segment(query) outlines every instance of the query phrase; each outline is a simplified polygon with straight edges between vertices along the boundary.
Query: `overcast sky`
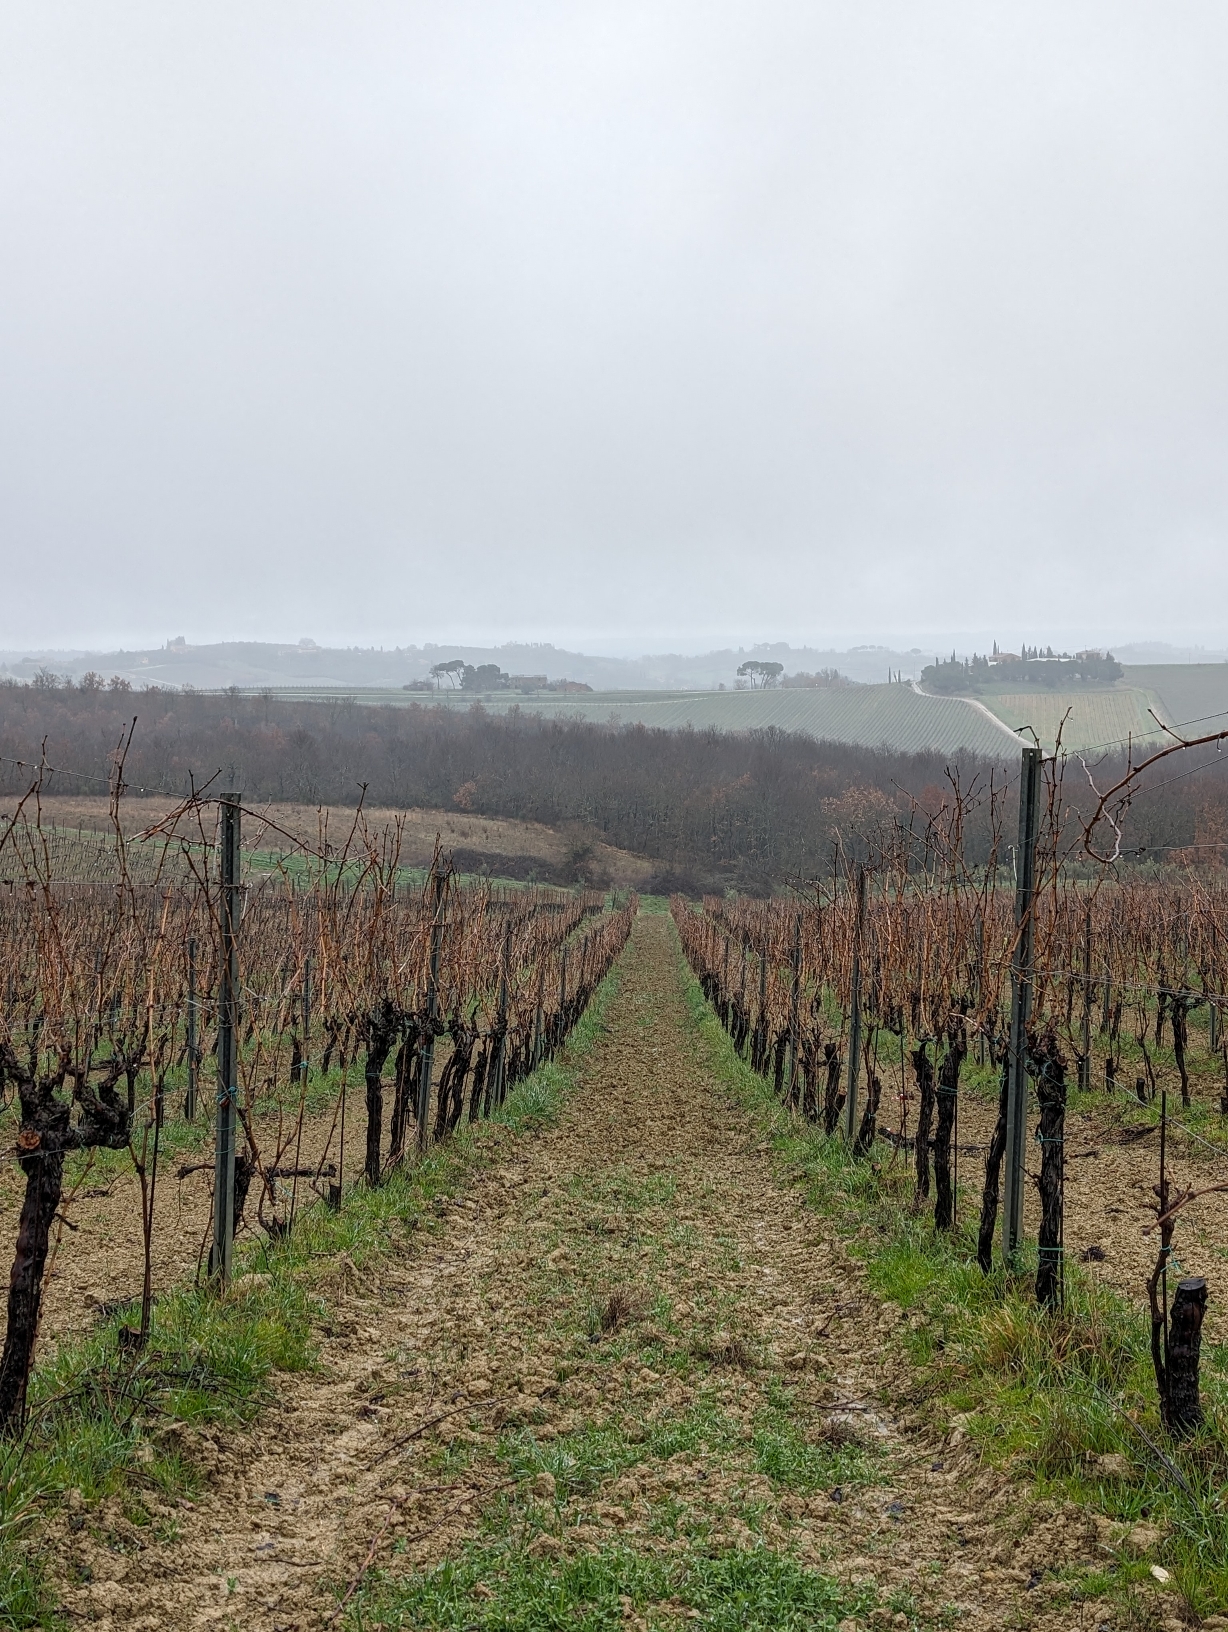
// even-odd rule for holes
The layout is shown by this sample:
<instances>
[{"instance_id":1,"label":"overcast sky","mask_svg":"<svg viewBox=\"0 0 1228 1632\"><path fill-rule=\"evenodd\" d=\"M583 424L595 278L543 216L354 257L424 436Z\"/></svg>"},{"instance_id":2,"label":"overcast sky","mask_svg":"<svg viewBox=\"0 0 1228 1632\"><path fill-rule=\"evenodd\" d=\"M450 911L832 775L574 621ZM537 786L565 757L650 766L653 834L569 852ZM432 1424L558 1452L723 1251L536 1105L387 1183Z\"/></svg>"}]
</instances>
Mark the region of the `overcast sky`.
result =
<instances>
[{"instance_id":1,"label":"overcast sky","mask_svg":"<svg viewBox=\"0 0 1228 1632\"><path fill-rule=\"evenodd\" d=\"M797 2L313 3L8 0L0 14L0 645L103 645L245 637L388 645L443 639L542 638L630 652L762 639L922 643L938 629L1026 630L1039 639L1228 638L1228 9L1220 3Z\"/></svg>"}]
</instances>

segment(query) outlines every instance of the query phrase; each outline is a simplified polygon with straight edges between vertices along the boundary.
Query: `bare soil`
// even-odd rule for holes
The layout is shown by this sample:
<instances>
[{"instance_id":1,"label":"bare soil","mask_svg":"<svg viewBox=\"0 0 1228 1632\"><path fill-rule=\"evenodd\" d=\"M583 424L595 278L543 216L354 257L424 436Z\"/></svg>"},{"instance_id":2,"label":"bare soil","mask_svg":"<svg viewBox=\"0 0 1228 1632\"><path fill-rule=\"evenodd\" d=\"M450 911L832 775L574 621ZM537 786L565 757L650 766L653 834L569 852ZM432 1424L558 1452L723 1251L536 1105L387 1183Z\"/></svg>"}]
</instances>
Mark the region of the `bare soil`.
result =
<instances>
[{"instance_id":1,"label":"bare soil","mask_svg":"<svg viewBox=\"0 0 1228 1632\"><path fill-rule=\"evenodd\" d=\"M482 817L462 810L370 808L365 813L368 826L377 831L402 823L402 856L405 866L418 867L430 864L437 836L446 850L458 852L467 870L477 871L484 861L491 873L498 875L502 866L517 869L502 876L525 877L534 863L569 879L589 876L620 889L641 887L654 870L653 862L602 842L598 833L573 823L560 830L535 822ZM245 819L244 843L249 847L280 848L279 829L298 840L314 845L324 840L340 849L354 823L354 809L277 803L257 807L269 818L265 830L252 815ZM106 797L55 795L42 799L43 819L51 825L97 831L111 830L109 803ZM153 825L174 805L165 795L126 794L120 807L123 831L134 835ZM15 804L11 798L0 803L0 822Z\"/></svg>"},{"instance_id":2,"label":"bare soil","mask_svg":"<svg viewBox=\"0 0 1228 1632\"><path fill-rule=\"evenodd\" d=\"M145 1262L141 1187L128 1155L100 1152L87 1167L82 1163L60 1209L44 1284L39 1341L45 1348L90 1329L106 1311L140 1296ZM153 1192L153 1225L151 1237L151 1284L155 1296L193 1278L206 1258L212 1227L213 1151L211 1133L205 1127L201 1144L162 1157ZM282 1119L281 1138L290 1142L280 1165L319 1168L328 1163L339 1166L341 1125L334 1109L304 1118L299 1163L295 1165L294 1108ZM343 1182L354 1183L363 1171L363 1086L350 1084ZM0 1242L14 1242L26 1183L14 1162L4 1169L0 1191ZM276 1117L252 1119L263 1160L272 1167L279 1141ZM252 1184L238 1240L258 1231L260 1180ZM319 1192L311 1178L300 1178L293 1197L299 1207L326 1193L324 1187L339 1180L321 1176ZM293 1180L274 1180L282 1216L289 1209ZM6 1311L0 1307L0 1334L6 1327ZM180 1167L199 1168L179 1179Z\"/></svg>"},{"instance_id":3,"label":"bare soil","mask_svg":"<svg viewBox=\"0 0 1228 1632\"><path fill-rule=\"evenodd\" d=\"M1070 1603L1055 1571L1090 1569L1107 1558L1086 1515L1041 1502L977 1461L957 1424L940 1440L911 1413L916 1384L891 1335L901 1313L872 1299L837 1240L780 1177L755 1127L717 1085L708 1051L686 1012L675 932L665 916L640 916L601 1036L554 1128L526 1136L486 1127L468 1178L437 1219L367 1277L340 1266L329 1290L317 1373L278 1378L275 1403L248 1435L185 1435L184 1449L211 1469L206 1495L161 1514L161 1541L128 1523L117 1499L83 1525L57 1519L48 1541L64 1604L76 1623L106 1629L235 1627L247 1632L304 1632L336 1624L339 1597L358 1603L374 1570L401 1577L459 1555L476 1537L515 1533L532 1557L560 1563L611 1546L670 1553L701 1532L708 1553L767 1547L837 1579L872 1585L882 1606L854 1625L1091 1628L1181 1626L1176 1601L1151 1593L1146 1618L1119 1623L1107 1602ZM580 1451L606 1433L634 1460L574 1488L532 1471ZM799 1476L796 1466L829 1452L846 1471L831 1488ZM685 1625L676 1607L659 1603L642 1616L626 1603L627 1626ZM363 1625L419 1625L366 1610ZM772 1434L798 1455L766 1456ZM891 1593L909 1594L907 1611L887 1603Z\"/></svg>"},{"instance_id":4,"label":"bare soil","mask_svg":"<svg viewBox=\"0 0 1228 1632\"><path fill-rule=\"evenodd\" d=\"M1155 1209L1160 1143L1158 1128L1147 1128L1122 1096L1107 1096L1087 1109L1072 1110L1066 1117L1064 1243L1067 1258L1142 1308L1147 1304L1146 1284L1159 1252ZM1228 1300L1214 1295L1228 1251L1228 1193L1211 1187L1228 1184L1228 1153L1211 1147L1183 1122L1179 1096L1171 1097L1166 1166L1173 1198L1185 1190L1204 1191L1180 1213L1174 1242L1175 1262L1169 1276L1171 1287L1181 1275L1205 1275L1212 1289L1204 1326L1207 1341L1228 1341ZM964 1090L960 1095L958 1132L961 1205L965 1216L979 1217L985 1154L997 1117L997 1099ZM1029 1182L1025 1195L1025 1234L1035 1239L1040 1213L1037 1185ZM1030 1139L1025 1156L1025 1171L1032 1180L1039 1171L1039 1147ZM894 1128L900 1127L898 1085L886 1118ZM909 1101L909 1116L915 1116L915 1102Z\"/></svg>"}]
</instances>

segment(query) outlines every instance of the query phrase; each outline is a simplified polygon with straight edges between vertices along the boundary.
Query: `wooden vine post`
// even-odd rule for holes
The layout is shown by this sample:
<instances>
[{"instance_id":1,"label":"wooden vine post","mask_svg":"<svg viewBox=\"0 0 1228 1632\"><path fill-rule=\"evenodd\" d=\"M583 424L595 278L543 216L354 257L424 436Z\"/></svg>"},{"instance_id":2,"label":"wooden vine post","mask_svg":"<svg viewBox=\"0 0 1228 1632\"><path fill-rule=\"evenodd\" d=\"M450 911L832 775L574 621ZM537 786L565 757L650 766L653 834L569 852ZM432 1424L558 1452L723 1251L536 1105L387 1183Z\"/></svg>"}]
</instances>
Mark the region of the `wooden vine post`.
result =
<instances>
[{"instance_id":1,"label":"wooden vine post","mask_svg":"<svg viewBox=\"0 0 1228 1632\"><path fill-rule=\"evenodd\" d=\"M1085 911L1083 961L1083 1006L1081 1048L1078 1083L1081 1092L1089 1092L1091 1087L1091 1021L1092 999L1092 908L1089 902Z\"/></svg>"},{"instance_id":2,"label":"wooden vine post","mask_svg":"<svg viewBox=\"0 0 1228 1632\"><path fill-rule=\"evenodd\" d=\"M1041 1148L1039 1182L1041 1213L1038 1235L1038 1260L1036 1292L1037 1302L1050 1309L1060 1308L1064 1298L1064 1127L1066 1104L1065 1063L1052 1030L1029 1042L1030 1063L1036 1080L1040 1114L1037 1136Z\"/></svg>"},{"instance_id":3,"label":"wooden vine post","mask_svg":"<svg viewBox=\"0 0 1228 1632\"><path fill-rule=\"evenodd\" d=\"M307 954L304 959L304 967L301 997L301 1022L303 1034L300 1065L301 1080L300 1084L302 1093L305 1094L308 1086L310 1062L310 1035L312 1008L312 962L311 955Z\"/></svg>"},{"instance_id":4,"label":"wooden vine post","mask_svg":"<svg viewBox=\"0 0 1228 1632\"><path fill-rule=\"evenodd\" d=\"M799 1008L802 961L801 938L801 913L795 917L791 967L791 993L789 1035L789 1060L786 1087L787 1099L790 1104L795 1103L798 1072ZM728 940L726 940L726 964L728 959Z\"/></svg>"},{"instance_id":5,"label":"wooden vine post","mask_svg":"<svg viewBox=\"0 0 1228 1632\"><path fill-rule=\"evenodd\" d=\"M1163 1424L1174 1438L1187 1438L1203 1423L1199 1380L1201 1332L1209 1290L1203 1277L1185 1277L1179 1282L1169 1311L1167 1273L1178 1210L1197 1194L1191 1190L1174 1200L1167 1172L1167 1090L1161 1093L1159 1172L1155 1208L1161 1244L1147 1287L1151 1314L1151 1352Z\"/></svg>"},{"instance_id":6,"label":"wooden vine post","mask_svg":"<svg viewBox=\"0 0 1228 1632\"><path fill-rule=\"evenodd\" d=\"M294 1165L288 1227L293 1228L297 1210L297 1194L301 1153L302 1135L309 1081L311 1011L312 988L311 983L311 957L308 953L304 959L303 982L301 996L301 1025L303 1034L299 1067L299 1100L297 1120Z\"/></svg>"},{"instance_id":7,"label":"wooden vine post","mask_svg":"<svg viewBox=\"0 0 1228 1632\"><path fill-rule=\"evenodd\" d=\"M754 1034L752 1039L751 1058L752 1069L759 1073L765 1071L767 1056L767 961L765 951L757 953L759 960L759 989L758 1012Z\"/></svg>"},{"instance_id":8,"label":"wooden vine post","mask_svg":"<svg viewBox=\"0 0 1228 1632\"><path fill-rule=\"evenodd\" d=\"M190 1122L195 1120L197 1109L198 1087L197 1079L198 1065L198 1015L196 981L196 939L189 939L187 946L188 978L188 991L186 1011L187 1038L186 1045L187 1086L184 1107L184 1118Z\"/></svg>"},{"instance_id":9,"label":"wooden vine post","mask_svg":"<svg viewBox=\"0 0 1228 1632\"><path fill-rule=\"evenodd\" d=\"M215 1142L214 1229L211 1272L223 1286L231 1273L234 1227L237 1106L238 1102L239 968L238 938L240 913L240 807L238 794L229 794L220 801L220 883L219 922L221 934L221 971L218 1014L217 1066L218 1073Z\"/></svg>"},{"instance_id":10,"label":"wooden vine post","mask_svg":"<svg viewBox=\"0 0 1228 1632\"><path fill-rule=\"evenodd\" d=\"M509 988L509 970L511 954L512 925L509 917L505 930L500 976L499 1005L497 1023L497 1040L494 1073L493 1096L493 1107L497 1108L502 1102L506 1091L505 1077L506 1073ZM564 981L566 975L564 962Z\"/></svg>"},{"instance_id":11,"label":"wooden vine post","mask_svg":"<svg viewBox=\"0 0 1228 1632\"><path fill-rule=\"evenodd\" d=\"M1008 1266L1015 1262L1023 1233L1024 1187L1024 1152L1028 1103L1027 1030L1031 1015L1034 930L1035 860L1042 751L1029 745L1022 750L1016 868L1015 940L1011 972L1012 996L1011 1026L1008 1047L1007 1113L1002 1251Z\"/></svg>"},{"instance_id":12,"label":"wooden vine post","mask_svg":"<svg viewBox=\"0 0 1228 1632\"><path fill-rule=\"evenodd\" d=\"M861 1059L862 1037L862 976L861 959L865 925L867 880L865 865L859 865L857 875L857 896L850 997L850 1033L845 1110L845 1134L850 1147L854 1144L858 1130L857 1113L857 1098Z\"/></svg>"},{"instance_id":13,"label":"wooden vine post","mask_svg":"<svg viewBox=\"0 0 1228 1632\"><path fill-rule=\"evenodd\" d=\"M545 962L544 958L539 961L532 1050L532 1068L536 1069L541 1063L543 1040L543 1025Z\"/></svg>"},{"instance_id":14,"label":"wooden vine post","mask_svg":"<svg viewBox=\"0 0 1228 1632\"><path fill-rule=\"evenodd\" d=\"M446 875L438 865L433 872L434 908L431 932L427 986L426 1033L420 1052L420 1063L416 1116L417 1120L417 1140L420 1151L426 1151L429 1135L429 1117L435 1036L438 1019L438 981L444 924L444 906Z\"/></svg>"},{"instance_id":15,"label":"wooden vine post","mask_svg":"<svg viewBox=\"0 0 1228 1632\"><path fill-rule=\"evenodd\" d=\"M1186 1438L1202 1426L1203 1416L1200 1398L1199 1372L1201 1332L1208 1294L1207 1283L1203 1277L1188 1277L1179 1281L1173 1301L1168 1328L1166 1373L1166 1425L1175 1438Z\"/></svg>"},{"instance_id":16,"label":"wooden vine post","mask_svg":"<svg viewBox=\"0 0 1228 1632\"><path fill-rule=\"evenodd\" d=\"M966 1022L961 1008L957 1010L946 1029L946 1051L938 1070L934 1102L937 1115L934 1141L935 1229L952 1230L956 1224L957 1175L953 1159L957 1160L957 1120L959 1075L967 1050Z\"/></svg>"}]
</instances>

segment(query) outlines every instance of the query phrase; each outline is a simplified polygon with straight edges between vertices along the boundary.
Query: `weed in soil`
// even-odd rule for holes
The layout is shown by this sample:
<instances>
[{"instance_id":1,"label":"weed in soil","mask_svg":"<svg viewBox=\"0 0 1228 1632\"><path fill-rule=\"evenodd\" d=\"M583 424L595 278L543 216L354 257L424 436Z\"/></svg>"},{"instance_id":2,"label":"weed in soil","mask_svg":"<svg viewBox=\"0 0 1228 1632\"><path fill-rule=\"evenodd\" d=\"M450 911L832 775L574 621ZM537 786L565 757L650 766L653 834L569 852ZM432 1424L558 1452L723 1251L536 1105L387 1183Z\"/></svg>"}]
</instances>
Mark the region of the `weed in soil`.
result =
<instances>
[{"instance_id":1,"label":"weed in soil","mask_svg":"<svg viewBox=\"0 0 1228 1632\"><path fill-rule=\"evenodd\" d=\"M779 1489L807 1494L839 1487L843 1490L871 1482L880 1469L873 1448L854 1430L839 1422L821 1424L811 1438L798 1426L794 1411L786 1404L766 1407L756 1419L753 1440L756 1468Z\"/></svg>"},{"instance_id":2,"label":"weed in soil","mask_svg":"<svg viewBox=\"0 0 1228 1632\"><path fill-rule=\"evenodd\" d=\"M725 1336L714 1340L701 1339L694 1345L692 1352L696 1357L712 1366L750 1370L754 1364L754 1358L747 1344L738 1334L732 1337Z\"/></svg>"},{"instance_id":3,"label":"weed in soil","mask_svg":"<svg viewBox=\"0 0 1228 1632\"><path fill-rule=\"evenodd\" d=\"M609 1335L617 1331L629 1321L634 1319L642 1310L642 1301L634 1292L620 1288L611 1293L603 1305L596 1313L596 1328L602 1334Z\"/></svg>"}]
</instances>

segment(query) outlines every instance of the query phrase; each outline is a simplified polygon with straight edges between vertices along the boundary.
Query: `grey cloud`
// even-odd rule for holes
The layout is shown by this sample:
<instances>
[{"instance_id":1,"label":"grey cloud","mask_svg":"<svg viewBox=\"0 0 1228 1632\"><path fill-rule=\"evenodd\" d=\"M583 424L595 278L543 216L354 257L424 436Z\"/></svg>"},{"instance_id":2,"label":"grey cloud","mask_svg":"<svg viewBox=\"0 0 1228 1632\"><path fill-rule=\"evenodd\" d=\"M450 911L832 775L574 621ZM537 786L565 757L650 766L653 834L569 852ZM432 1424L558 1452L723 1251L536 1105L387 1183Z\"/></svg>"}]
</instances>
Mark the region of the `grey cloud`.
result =
<instances>
[{"instance_id":1,"label":"grey cloud","mask_svg":"<svg viewBox=\"0 0 1228 1632\"><path fill-rule=\"evenodd\" d=\"M554 638L638 650L773 638L839 643L976 627L1051 638L1224 638L1228 550L1226 238L1228 16L1214 4L544 4L40 4L0 15L0 517L7 569L0 640L7 646L250 636L372 642Z\"/></svg>"}]
</instances>

